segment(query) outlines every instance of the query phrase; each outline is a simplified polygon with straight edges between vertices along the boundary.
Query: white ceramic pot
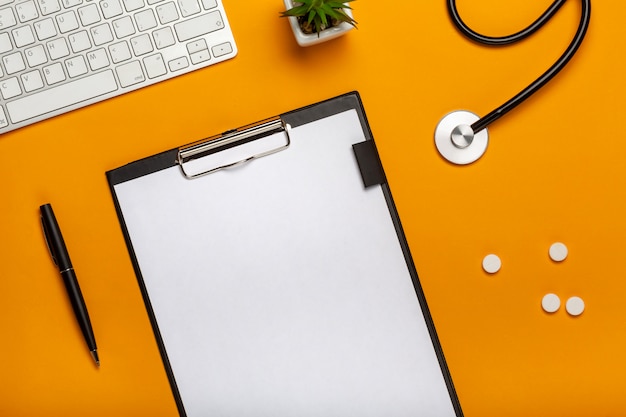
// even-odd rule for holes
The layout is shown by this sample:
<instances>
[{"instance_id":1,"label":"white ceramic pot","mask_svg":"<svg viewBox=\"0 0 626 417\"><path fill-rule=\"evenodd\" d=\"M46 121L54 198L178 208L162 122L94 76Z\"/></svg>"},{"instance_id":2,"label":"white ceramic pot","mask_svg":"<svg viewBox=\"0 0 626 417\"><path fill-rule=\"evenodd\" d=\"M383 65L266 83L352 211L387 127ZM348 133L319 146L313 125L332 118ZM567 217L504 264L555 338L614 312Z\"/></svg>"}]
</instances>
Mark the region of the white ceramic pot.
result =
<instances>
[{"instance_id":1,"label":"white ceramic pot","mask_svg":"<svg viewBox=\"0 0 626 417\"><path fill-rule=\"evenodd\" d=\"M340 25L328 28L319 33L305 34L300 28L297 18L289 16L288 19L297 42L301 46L308 46L327 41L328 40L333 39L342 35L354 28L351 24L343 22ZM286 10L291 9L295 2L291 0L284 0ZM348 16L353 17L352 10L350 9L344 9L344 10Z\"/></svg>"}]
</instances>

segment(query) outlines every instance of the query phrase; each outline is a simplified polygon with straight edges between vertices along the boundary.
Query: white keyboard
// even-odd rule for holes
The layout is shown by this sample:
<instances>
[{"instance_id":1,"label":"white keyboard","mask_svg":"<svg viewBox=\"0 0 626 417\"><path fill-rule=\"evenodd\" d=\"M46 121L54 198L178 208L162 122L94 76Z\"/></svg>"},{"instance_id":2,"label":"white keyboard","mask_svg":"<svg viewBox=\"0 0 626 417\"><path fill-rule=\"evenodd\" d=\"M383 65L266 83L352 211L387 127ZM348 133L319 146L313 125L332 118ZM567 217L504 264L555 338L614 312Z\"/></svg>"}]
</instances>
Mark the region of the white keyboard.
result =
<instances>
[{"instance_id":1,"label":"white keyboard","mask_svg":"<svg viewBox=\"0 0 626 417\"><path fill-rule=\"evenodd\" d=\"M221 0L0 0L0 134L57 115L232 58L237 54L237 48Z\"/></svg>"}]
</instances>

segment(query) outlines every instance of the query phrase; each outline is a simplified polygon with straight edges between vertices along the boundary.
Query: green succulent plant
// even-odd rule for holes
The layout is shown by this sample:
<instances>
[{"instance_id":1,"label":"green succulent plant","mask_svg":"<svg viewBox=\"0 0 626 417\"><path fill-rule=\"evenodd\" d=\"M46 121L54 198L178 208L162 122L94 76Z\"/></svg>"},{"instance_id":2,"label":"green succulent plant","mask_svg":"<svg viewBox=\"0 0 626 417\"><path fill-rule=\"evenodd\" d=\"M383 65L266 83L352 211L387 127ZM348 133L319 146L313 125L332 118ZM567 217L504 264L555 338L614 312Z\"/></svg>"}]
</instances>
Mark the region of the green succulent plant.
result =
<instances>
[{"instance_id":1,"label":"green succulent plant","mask_svg":"<svg viewBox=\"0 0 626 417\"><path fill-rule=\"evenodd\" d=\"M281 17L296 17L305 33L319 33L326 28L334 26L344 22L356 27L357 22L351 17L345 13L344 9L352 9L346 4L355 0L345 0L341 1L335 0L299 0L294 2L294 7L281 13Z\"/></svg>"}]
</instances>

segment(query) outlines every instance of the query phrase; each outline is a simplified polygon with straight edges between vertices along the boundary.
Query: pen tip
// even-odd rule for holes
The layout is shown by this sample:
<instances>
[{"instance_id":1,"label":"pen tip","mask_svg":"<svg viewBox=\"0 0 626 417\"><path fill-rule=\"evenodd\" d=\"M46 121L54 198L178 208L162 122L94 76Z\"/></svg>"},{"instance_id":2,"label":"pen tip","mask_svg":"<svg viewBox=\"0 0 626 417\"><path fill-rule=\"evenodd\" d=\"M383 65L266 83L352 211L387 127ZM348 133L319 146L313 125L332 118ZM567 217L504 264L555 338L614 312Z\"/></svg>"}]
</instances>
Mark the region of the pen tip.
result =
<instances>
[{"instance_id":1,"label":"pen tip","mask_svg":"<svg viewBox=\"0 0 626 417\"><path fill-rule=\"evenodd\" d=\"M91 354L97 366L100 367L100 363L98 355L97 350L92 350L94 351L90 351Z\"/></svg>"}]
</instances>

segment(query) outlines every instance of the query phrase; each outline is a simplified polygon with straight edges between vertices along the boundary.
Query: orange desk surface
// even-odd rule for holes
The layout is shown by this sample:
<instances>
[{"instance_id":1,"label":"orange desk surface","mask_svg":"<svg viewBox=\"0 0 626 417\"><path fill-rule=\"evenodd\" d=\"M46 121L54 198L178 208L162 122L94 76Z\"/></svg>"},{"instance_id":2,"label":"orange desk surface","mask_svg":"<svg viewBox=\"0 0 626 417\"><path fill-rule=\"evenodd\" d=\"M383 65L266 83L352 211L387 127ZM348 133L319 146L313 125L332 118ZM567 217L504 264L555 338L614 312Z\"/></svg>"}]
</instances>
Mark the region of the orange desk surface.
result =
<instances>
[{"instance_id":1,"label":"orange desk surface","mask_svg":"<svg viewBox=\"0 0 626 417\"><path fill-rule=\"evenodd\" d=\"M552 64L570 42L579 20L580 2L571 0L543 30L519 45L496 49L472 44L458 33L448 19L444 0L398 2L386 12L380 2L361 0L353 3L359 29L326 44L305 49L297 47L286 21L278 18L281 0L224 0L240 52L233 60L0 136L0 416L176 416L177 412L137 284L104 174L106 170L232 128L353 90L360 92L466 417L536 416L626 416L626 140L624 133L626 50L625 2L618 0L593 1L591 25L585 43L566 69L535 96L489 128L490 144L484 157L468 167L447 164L436 152L432 133L441 117L454 109L467 109L482 116L504 102ZM62 227L90 313L102 364L100 370L94 366L71 311L61 279L52 264L42 237L38 207L50 201ZM551 1L458 1L461 14L477 30L498 36L520 29L542 13ZM539 307L544 293L557 293L563 301L576 294L586 302L586 311L575 319L563 309L550 316ZM569 247L569 257L560 265L548 259L548 247L559 240ZM497 253L504 263L499 273L487 276L480 264L487 253Z\"/></svg>"}]
</instances>

